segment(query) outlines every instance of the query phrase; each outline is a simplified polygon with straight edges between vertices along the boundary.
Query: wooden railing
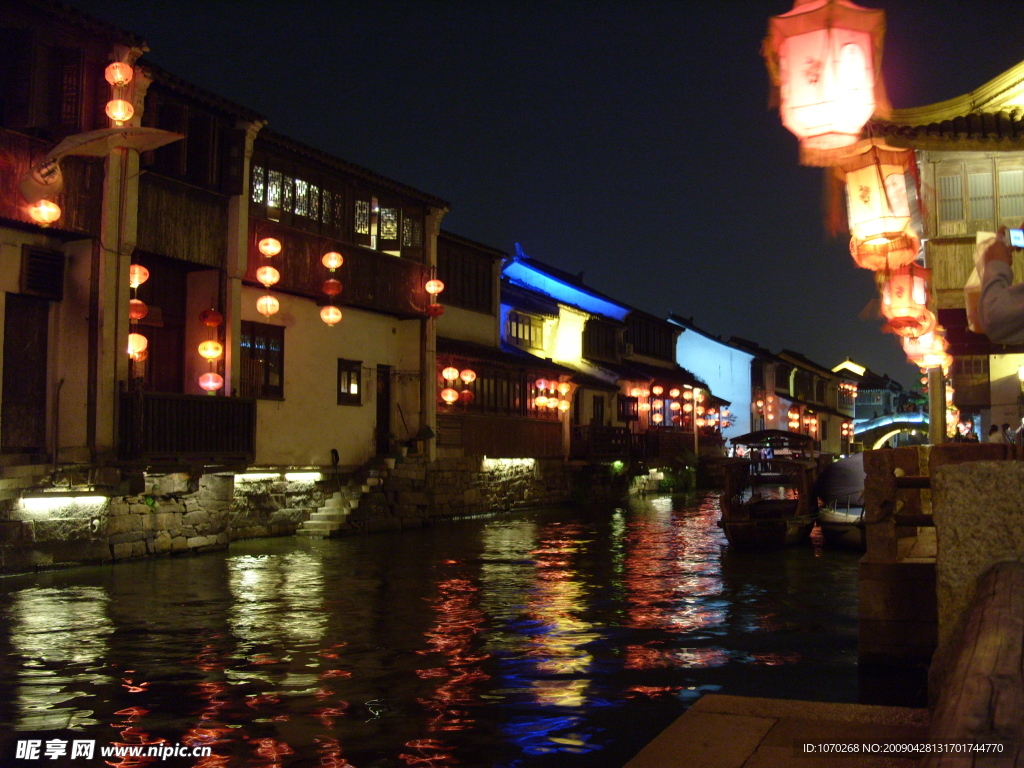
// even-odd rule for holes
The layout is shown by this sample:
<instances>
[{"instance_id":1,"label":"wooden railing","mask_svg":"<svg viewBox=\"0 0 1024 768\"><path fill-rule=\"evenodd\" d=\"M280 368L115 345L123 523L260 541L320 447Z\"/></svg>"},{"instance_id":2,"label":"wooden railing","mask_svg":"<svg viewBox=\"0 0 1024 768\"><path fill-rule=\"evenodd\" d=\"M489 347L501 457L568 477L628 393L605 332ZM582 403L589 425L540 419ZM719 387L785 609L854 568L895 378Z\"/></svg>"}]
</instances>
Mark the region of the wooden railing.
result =
<instances>
[{"instance_id":1,"label":"wooden railing","mask_svg":"<svg viewBox=\"0 0 1024 768\"><path fill-rule=\"evenodd\" d=\"M255 449L256 401L252 399L158 393L138 391L122 393L120 401L118 452L121 460L161 465L201 464L205 466L248 464L254 459Z\"/></svg>"},{"instance_id":2,"label":"wooden railing","mask_svg":"<svg viewBox=\"0 0 1024 768\"><path fill-rule=\"evenodd\" d=\"M632 441L628 428L599 425L580 425L573 427L571 439L571 455L580 458L608 458L617 457L624 458L630 456Z\"/></svg>"}]
</instances>

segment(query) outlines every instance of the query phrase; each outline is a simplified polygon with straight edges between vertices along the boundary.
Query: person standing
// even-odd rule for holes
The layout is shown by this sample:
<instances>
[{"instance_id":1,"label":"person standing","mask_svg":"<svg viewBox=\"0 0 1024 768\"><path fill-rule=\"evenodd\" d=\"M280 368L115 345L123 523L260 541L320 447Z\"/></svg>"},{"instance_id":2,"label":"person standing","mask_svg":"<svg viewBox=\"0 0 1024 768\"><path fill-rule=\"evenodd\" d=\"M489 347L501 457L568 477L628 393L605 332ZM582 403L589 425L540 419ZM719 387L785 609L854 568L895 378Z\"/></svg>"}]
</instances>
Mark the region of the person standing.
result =
<instances>
[{"instance_id":1,"label":"person standing","mask_svg":"<svg viewBox=\"0 0 1024 768\"><path fill-rule=\"evenodd\" d=\"M978 308L980 324L991 341L1002 344L1024 344L1024 283L1013 284L1012 252L1009 242L1008 228L1000 227L994 240L984 252L984 271Z\"/></svg>"},{"instance_id":2,"label":"person standing","mask_svg":"<svg viewBox=\"0 0 1024 768\"><path fill-rule=\"evenodd\" d=\"M992 443L1004 443L1006 442L1002 432L997 424L992 424L989 431L987 442Z\"/></svg>"}]
</instances>

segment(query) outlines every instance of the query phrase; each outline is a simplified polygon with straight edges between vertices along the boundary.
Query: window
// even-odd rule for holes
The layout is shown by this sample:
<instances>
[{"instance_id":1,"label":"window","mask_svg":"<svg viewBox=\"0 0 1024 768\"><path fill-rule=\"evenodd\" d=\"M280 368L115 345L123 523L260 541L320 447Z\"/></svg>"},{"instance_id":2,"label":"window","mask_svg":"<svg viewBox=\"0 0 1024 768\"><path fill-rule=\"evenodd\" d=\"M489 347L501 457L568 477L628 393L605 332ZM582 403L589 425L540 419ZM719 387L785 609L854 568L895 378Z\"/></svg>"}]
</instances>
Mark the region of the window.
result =
<instances>
[{"instance_id":1,"label":"window","mask_svg":"<svg viewBox=\"0 0 1024 768\"><path fill-rule=\"evenodd\" d=\"M241 368L240 396L264 399L283 399L283 373L284 327L250 321L242 321L240 346Z\"/></svg>"},{"instance_id":2,"label":"window","mask_svg":"<svg viewBox=\"0 0 1024 768\"><path fill-rule=\"evenodd\" d=\"M618 400L617 421L637 421L639 417L638 414L639 410L638 406L639 402L639 398L625 395L619 395Z\"/></svg>"},{"instance_id":3,"label":"window","mask_svg":"<svg viewBox=\"0 0 1024 768\"><path fill-rule=\"evenodd\" d=\"M362 365L361 361L354 361L342 359L338 359L338 388L337 401L338 405L361 405L361 388L360 381Z\"/></svg>"},{"instance_id":4,"label":"window","mask_svg":"<svg viewBox=\"0 0 1024 768\"><path fill-rule=\"evenodd\" d=\"M993 178L991 172L983 172L981 173L969 173L967 177L969 193L970 216L971 220L991 220L994 216L993 187Z\"/></svg>"},{"instance_id":5,"label":"window","mask_svg":"<svg viewBox=\"0 0 1024 768\"><path fill-rule=\"evenodd\" d=\"M1024 170L1001 170L998 174L1000 218L1011 218L1018 221L1024 217Z\"/></svg>"},{"instance_id":6,"label":"window","mask_svg":"<svg viewBox=\"0 0 1024 768\"><path fill-rule=\"evenodd\" d=\"M517 346L526 348L543 349L543 323L540 319L515 311L510 311L508 315L507 328L507 338Z\"/></svg>"},{"instance_id":7,"label":"window","mask_svg":"<svg viewBox=\"0 0 1024 768\"><path fill-rule=\"evenodd\" d=\"M440 237L438 243L438 277L445 283L444 303L487 314L493 314L494 278L493 257L460 246Z\"/></svg>"},{"instance_id":8,"label":"window","mask_svg":"<svg viewBox=\"0 0 1024 768\"><path fill-rule=\"evenodd\" d=\"M586 322L583 337L583 357L613 361L617 361L619 356L619 332L616 326L592 318Z\"/></svg>"},{"instance_id":9,"label":"window","mask_svg":"<svg viewBox=\"0 0 1024 768\"><path fill-rule=\"evenodd\" d=\"M962 181L960 175L950 175L938 177L938 194L939 220L945 222L960 221L965 219L962 194Z\"/></svg>"}]
</instances>

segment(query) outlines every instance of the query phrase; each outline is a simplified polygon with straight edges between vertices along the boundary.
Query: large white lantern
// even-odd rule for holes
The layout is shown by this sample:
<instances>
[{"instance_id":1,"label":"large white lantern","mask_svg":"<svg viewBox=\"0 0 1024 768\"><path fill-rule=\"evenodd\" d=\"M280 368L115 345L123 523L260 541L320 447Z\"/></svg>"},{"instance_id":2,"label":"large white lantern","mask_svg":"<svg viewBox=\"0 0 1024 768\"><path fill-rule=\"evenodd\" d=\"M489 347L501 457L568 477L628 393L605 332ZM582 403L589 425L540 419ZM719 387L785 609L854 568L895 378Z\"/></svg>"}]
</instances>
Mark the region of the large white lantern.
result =
<instances>
[{"instance_id":1,"label":"large white lantern","mask_svg":"<svg viewBox=\"0 0 1024 768\"><path fill-rule=\"evenodd\" d=\"M837 152L857 141L863 127L884 100L884 90L881 84L881 53L885 22L884 11L864 8L846 0L795 0L792 11L771 18L763 50L783 124L800 139L801 164L816 166L830 166Z\"/></svg>"}]
</instances>

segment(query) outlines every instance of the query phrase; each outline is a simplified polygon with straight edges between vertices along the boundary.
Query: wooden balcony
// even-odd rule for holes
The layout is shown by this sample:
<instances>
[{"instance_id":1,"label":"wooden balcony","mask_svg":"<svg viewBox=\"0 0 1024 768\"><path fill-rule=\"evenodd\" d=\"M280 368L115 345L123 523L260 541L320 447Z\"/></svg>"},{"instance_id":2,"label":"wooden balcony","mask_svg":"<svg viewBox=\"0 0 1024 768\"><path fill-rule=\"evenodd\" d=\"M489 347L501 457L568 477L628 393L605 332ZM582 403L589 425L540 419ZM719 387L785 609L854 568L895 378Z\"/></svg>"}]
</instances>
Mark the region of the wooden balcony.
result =
<instances>
[{"instance_id":1,"label":"wooden balcony","mask_svg":"<svg viewBox=\"0 0 1024 768\"><path fill-rule=\"evenodd\" d=\"M531 458L558 457L562 455L561 422L532 419L523 417L467 414L439 414L437 419L438 433L438 443L439 447L462 448L466 455L484 455L496 458Z\"/></svg>"},{"instance_id":2,"label":"wooden balcony","mask_svg":"<svg viewBox=\"0 0 1024 768\"><path fill-rule=\"evenodd\" d=\"M577 425L572 427L571 444L571 456L575 458L608 459L616 459L627 458L631 455L633 448L633 437L627 427L613 427L601 425Z\"/></svg>"},{"instance_id":3,"label":"wooden balcony","mask_svg":"<svg viewBox=\"0 0 1024 768\"><path fill-rule=\"evenodd\" d=\"M120 402L118 449L119 458L123 461L156 466L241 466L252 462L255 450L256 401L251 399L196 395L186 395L138 391L121 393Z\"/></svg>"}]
</instances>

